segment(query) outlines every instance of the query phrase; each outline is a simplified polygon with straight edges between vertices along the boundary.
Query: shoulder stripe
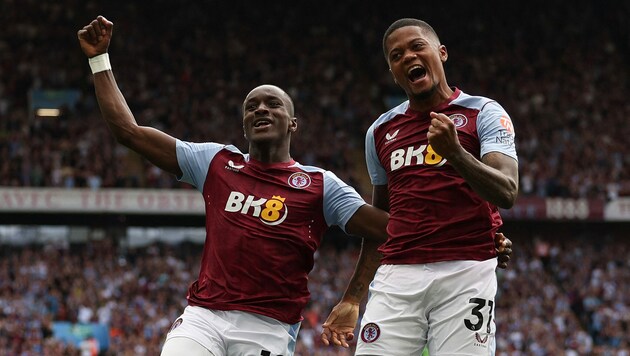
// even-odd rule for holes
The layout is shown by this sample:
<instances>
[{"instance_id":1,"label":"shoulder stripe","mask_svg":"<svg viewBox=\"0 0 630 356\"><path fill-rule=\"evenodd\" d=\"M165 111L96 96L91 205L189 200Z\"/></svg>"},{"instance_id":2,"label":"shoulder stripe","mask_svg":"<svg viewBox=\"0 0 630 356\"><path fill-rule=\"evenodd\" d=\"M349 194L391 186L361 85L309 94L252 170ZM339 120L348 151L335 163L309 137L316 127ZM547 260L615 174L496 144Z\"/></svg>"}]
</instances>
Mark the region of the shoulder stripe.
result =
<instances>
[{"instance_id":1,"label":"shoulder stripe","mask_svg":"<svg viewBox=\"0 0 630 356\"><path fill-rule=\"evenodd\" d=\"M291 167L296 167L306 172L312 173L315 172L319 173L323 173L327 170L325 170L319 167L313 166L309 166L303 165L297 162Z\"/></svg>"},{"instance_id":2,"label":"shoulder stripe","mask_svg":"<svg viewBox=\"0 0 630 356\"><path fill-rule=\"evenodd\" d=\"M451 105L456 105L464 107L471 109L475 109L481 111L485 105L491 102L494 102L494 100L481 96L472 96L462 92L459 96L451 102Z\"/></svg>"},{"instance_id":3,"label":"shoulder stripe","mask_svg":"<svg viewBox=\"0 0 630 356\"><path fill-rule=\"evenodd\" d=\"M408 100L380 115L378 119L372 124L368 131L373 131L377 127L386 122L392 119L397 115L402 114L406 112L409 106L409 102Z\"/></svg>"}]
</instances>

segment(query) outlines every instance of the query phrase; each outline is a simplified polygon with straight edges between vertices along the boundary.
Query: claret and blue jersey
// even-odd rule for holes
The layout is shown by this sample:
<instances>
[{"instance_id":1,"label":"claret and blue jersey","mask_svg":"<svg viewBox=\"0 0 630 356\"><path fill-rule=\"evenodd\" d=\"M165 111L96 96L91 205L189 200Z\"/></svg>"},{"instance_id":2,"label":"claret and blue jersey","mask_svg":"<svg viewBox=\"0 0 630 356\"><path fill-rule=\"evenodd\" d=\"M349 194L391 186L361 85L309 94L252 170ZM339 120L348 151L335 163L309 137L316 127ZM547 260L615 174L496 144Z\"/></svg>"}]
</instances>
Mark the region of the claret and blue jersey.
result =
<instances>
[{"instance_id":1,"label":"claret and blue jersey","mask_svg":"<svg viewBox=\"0 0 630 356\"><path fill-rule=\"evenodd\" d=\"M177 159L183 174L180 180L192 184L202 193L205 202L207 235L198 279L190 288L188 294L189 304L222 310L240 310L265 315L290 324L300 322L302 311L310 297L307 277L314 264L314 255L328 226L337 225L343 229L350 218L365 202L355 190L336 177L333 173L316 167L304 166L294 161L279 163L265 163L256 161L233 146L211 143L194 143L177 141Z\"/></svg>"},{"instance_id":2,"label":"claret and blue jersey","mask_svg":"<svg viewBox=\"0 0 630 356\"><path fill-rule=\"evenodd\" d=\"M431 119L428 112L416 112L410 109L408 100L380 116L367 131L366 138L366 157L369 174L373 185L388 185L390 201L390 218L388 226L388 241L379 249L384 255L383 264L426 263L453 260L485 260L496 256L494 248L494 235L502 223L497 207L482 199L446 160L434 151L428 142L427 134ZM454 87L454 92L447 102L432 110L446 114L456 126L459 140L464 149L478 159L490 152L500 152L517 160L514 142L514 130L509 115L497 102L484 97L469 95Z\"/></svg>"}]
</instances>

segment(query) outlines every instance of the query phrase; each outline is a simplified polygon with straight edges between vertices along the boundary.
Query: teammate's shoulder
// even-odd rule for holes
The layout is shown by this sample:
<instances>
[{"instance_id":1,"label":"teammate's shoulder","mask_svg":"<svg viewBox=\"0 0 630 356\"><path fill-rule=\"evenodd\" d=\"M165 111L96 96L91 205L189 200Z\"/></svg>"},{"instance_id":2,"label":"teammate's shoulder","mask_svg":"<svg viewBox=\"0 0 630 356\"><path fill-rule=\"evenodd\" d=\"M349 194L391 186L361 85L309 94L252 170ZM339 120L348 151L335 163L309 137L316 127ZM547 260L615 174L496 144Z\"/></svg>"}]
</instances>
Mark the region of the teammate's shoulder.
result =
<instances>
[{"instance_id":1,"label":"teammate's shoulder","mask_svg":"<svg viewBox=\"0 0 630 356\"><path fill-rule=\"evenodd\" d=\"M368 131L373 131L377 127L399 115L405 113L409 107L409 100L407 100L383 113L373 122Z\"/></svg>"}]
</instances>

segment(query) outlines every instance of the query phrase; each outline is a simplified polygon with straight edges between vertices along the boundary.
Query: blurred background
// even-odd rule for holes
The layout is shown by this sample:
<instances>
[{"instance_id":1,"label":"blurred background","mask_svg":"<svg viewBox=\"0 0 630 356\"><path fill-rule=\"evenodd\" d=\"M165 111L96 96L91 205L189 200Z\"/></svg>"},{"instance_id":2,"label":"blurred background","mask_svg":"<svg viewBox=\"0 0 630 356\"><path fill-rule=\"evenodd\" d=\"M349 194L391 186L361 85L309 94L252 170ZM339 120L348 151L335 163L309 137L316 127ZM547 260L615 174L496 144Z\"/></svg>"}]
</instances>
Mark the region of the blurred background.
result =
<instances>
[{"instance_id":1,"label":"blurred background","mask_svg":"<svg viewBox=\"0 0 630 356\"><path fill-rule=\"evenodd\" d=\"M0 300L0 355L158 355L167 330L186 305L186 288L196 278L204 236L203 202L196 190L159 170L114 141L102 119L95 100L89 67L76 38L76 32L99 14L114 22L114 33L109 52L116 78L138 122L160 129L183 140L231 143L246 151L241 124L241 101L258 84L269 83L285 88L294 99L300 129L292 144L292 156L303 164L325 167L353 186L370 202L371 189L364 162L363 142L366 129L379 114L404 100L404 94L393 82L382 53L382 35L390 23L401 17L417 17L431 23L450 52L446 68L449 84L469 93L494 98L510 113L515 127L520 167L520 194L516 207L504 212L504 231L515 245L509 269L500 270L496 312L498 355L630 355L630 151L628 147L630 107L630 1L519 2L406 2L320 1L316 2L182 1L129 2L2 0L0 4ZM304 314L296 355L350 355L352 351L320 345L321 324L339 299L356 262L360 241L334 228L327 233L310 276L311 301Z\"/></svg>"}]
</instances>

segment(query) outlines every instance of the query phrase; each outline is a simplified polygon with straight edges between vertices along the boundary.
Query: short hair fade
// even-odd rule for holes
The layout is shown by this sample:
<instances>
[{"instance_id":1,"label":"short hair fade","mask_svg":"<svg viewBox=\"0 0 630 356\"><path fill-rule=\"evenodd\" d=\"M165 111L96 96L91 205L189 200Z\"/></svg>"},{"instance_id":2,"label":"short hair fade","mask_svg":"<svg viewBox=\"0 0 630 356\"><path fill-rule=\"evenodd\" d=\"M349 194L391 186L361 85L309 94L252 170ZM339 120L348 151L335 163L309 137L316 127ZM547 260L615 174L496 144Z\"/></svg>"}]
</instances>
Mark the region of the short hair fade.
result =
<instances>
[{"instance_id":1,"label":"short hair fade","mask_svg":"<svg viewBox=\"0 0 630 356\"><path fill-rule=\"evenodd\" d=\"M386 60L388 61L388 56L386 46L386 42L387 38L391 35L391 33L400 28L410 26L416 26L434 35L439 43L439 38L433 27L426 22L425 21L413 18L403 18L397 20L390 25L383 36L383 40L382 44L383 48L383 52Z\"/></svg>"}]
</instances>

